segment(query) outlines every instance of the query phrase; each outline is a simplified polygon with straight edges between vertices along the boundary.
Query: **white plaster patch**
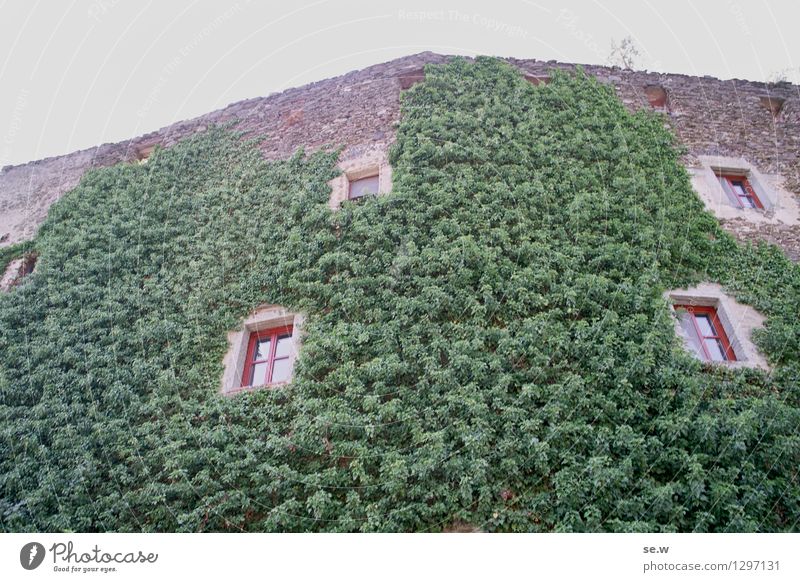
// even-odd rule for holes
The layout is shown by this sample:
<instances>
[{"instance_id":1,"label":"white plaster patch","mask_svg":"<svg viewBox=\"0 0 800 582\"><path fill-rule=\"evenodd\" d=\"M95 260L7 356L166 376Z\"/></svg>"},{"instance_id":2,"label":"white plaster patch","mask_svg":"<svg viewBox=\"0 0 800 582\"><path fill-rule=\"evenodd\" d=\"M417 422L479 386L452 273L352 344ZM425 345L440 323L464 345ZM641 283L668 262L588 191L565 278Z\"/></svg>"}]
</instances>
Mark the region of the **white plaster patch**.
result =
<instances>
[{"instance_id":1,"label":"white plaster patch","mask_svg":"<svg viewBox=\"0 0 800 582\"><path fill-rule=\"evenodd\" d=\"M24 264L24 258L20 258L10 261L8 264L5 271L0 279L0 292L7 292L17 283L23 270Z\"/></svg>"}]
</instances>

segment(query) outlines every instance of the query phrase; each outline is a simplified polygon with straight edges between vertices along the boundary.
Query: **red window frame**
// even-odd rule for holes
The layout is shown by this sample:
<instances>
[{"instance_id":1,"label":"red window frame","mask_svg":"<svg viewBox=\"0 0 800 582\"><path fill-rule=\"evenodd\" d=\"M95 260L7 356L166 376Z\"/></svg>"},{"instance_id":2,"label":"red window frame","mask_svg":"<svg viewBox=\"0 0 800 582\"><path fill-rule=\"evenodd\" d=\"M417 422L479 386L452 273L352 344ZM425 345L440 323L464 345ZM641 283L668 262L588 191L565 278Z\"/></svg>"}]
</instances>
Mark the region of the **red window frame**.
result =
<instances>
[{"instance_id":1,"label":"red window frame","mask_svg":"<svg viewBox=\"0 0 800 582\"><path fill-rule=\"evenodd\" d=\"M740 208L750 208L750 206L745 206L742 201L743 198L747 198L751 199L755 208L760 209L764 209L763 205L755 192L746 176L740 175L735 175L721 174L719 177L726 180L731 190L735 195ZM743 188L745 192L744 196L738 193L734 186L734 182L741 182Z\"/></svg>"},{"instance_id":2,"label":"red window frame","mask_svg":"<svg viewBox=\"0 0 800 582\"><path fill-rule=\"evenodd\" d=\"M721 344L724 361L736 361L736 357L729 340L722 325L715 308L710 306L674 305L674 309L678 310L681 309L689 313L703 353L705 361L718 361L712 359L705 342L708 340L717 340ZM704 335L701 330L696 319L697 315L707 315L714 335Z\"/></svg>"},{"instance_id":3,"label":"red window frame","mask_svg":"<svg viewBox=\"0 0 800 582\"><path fill-rule=\"evenodd\" d=\"M241 388L263 386L268 386L277 383L272 381L274 366L275 362L289 359L291 355L275 358L278 340L280 337L292 336L293 325L287 325L263 330L255 331L251 333L249 340L244 369L242 375ZM253 377L256 365L262 363L267 363L267 372L265 377L268 381L263 384L253 385ZM257 342L270 339L270 350L266 359L255 360Z\"/></svg>"}]
</instances>

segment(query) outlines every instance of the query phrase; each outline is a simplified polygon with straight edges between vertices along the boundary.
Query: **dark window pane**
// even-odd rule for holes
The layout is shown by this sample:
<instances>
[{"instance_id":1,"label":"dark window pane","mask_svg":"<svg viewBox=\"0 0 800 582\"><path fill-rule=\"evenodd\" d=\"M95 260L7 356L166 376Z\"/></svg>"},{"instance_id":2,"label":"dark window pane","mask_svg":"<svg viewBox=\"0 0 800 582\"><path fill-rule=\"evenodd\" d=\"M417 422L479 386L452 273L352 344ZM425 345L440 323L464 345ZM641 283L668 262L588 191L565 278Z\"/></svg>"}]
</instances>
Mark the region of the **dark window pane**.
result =
<instances>
[{"instance_id":1,"label":"dark window pane","mask_svg":"<svg viewBox=\"0 0 800 582\"><path fill-rule=\"evenodd\" d=\"M271 340L268 338L266 339L261 339L257 341L254 357L254 361L263 360L268 359L270 351Z\"/></svg>"},{"instance_id":2,"label":"dark window pane","mask_svg":"<svg viewBox=\"0 0 800 582\"><path fill-rule=\"evenodd\" d=\"M284 335L279 337L277 343L276 347L275 358L280 358L289 356L291 351L291 335Z\"/></svg>"},{"instance_id":3,"label":"dark window pane","mask_svg":"<svg viewBox=\"0 0 800 582\"><path fill-rule=\"evenodd\" d=\"M746 191L743 182L739 180L731 181L732 188L737 195L741 196L746 194Z\"/></svg>"},{"instance_id":4,"label":"dark window pane","mask_svg":"<svg viewBox=\"0 0 800 582\"><path fill-rule=\"evenodd\" d=\"M278 360L274 361L272 378L271 382L283 382L289 379L291 372L291 367L290 358Z\"/></svg>"},{"instance_id":5,"label":"dark window pane","mask_svg":"<svg viewBox=\"0 0 800 582\"><path fill-rule=\"evenodd\" d=\"M379 177L376 175L355 180L350 181L349 186L349 198L354 199L369 195L378 193L379 181Z\"/></svg>"}]
</instances>

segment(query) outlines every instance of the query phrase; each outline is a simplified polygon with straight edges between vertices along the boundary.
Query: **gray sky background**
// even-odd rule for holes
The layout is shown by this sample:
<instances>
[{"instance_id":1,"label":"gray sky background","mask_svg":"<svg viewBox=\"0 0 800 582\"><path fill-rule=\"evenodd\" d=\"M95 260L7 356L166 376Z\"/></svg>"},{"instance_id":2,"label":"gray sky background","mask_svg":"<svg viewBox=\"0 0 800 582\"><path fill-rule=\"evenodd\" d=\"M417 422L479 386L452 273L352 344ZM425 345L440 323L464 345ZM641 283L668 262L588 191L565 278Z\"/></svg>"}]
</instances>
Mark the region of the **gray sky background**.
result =
<instances>
[{"instance_id":1,"label":"gray sky background","mask_svg":"<svg viewBox=\"0 0 800 582\"><path fill-rule=\"evenodd\" d=\"M380 2L319 0L269 3L241 0L231 2L124 0L0 0L0 166L66 153L102 143L120 141L221 107L231 102L267 94L425 50L452 54L509 56L606 65L612 43L630 35L640 48L639 69L766 81L777 72L800 84L800 5L795 1L736 0L598 1L498 0L487 2L443 0Z\"/></svg>"}]
</instances>

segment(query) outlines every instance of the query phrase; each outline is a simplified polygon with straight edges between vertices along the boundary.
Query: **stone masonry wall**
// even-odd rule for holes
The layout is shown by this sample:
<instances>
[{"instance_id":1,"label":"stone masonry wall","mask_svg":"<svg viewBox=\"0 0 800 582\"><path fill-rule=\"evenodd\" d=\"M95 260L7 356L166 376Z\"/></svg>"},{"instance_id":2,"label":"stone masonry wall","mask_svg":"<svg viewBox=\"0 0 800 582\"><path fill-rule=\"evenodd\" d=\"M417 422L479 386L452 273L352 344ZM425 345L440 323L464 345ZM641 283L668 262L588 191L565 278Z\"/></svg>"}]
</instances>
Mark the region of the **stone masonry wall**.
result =
<instances>
[{"instance_id":1,"label":"stone masonry wall","mask_svg":"<svg viewBox=\"0 0 800 582\"><path fill-rule=\"evenodd\" d=\"M77 185L86 170L136 160L153 144L167 147L196 132L204 131L210 124L237 121L236 128L265 138L261 147L267 159L287 158L301 145L309 151L324 147L344 146L341 162L357 159L376 149L386 149L391 144L399 117L399 93L421 79L424 64L444 62L451 57L432 53L421 53L275 94L234 103L220 110L120 143L103 145L70 154L3 168L0 172L0 247L31 238L44 218L51 203ZM667 92L667 120L688 151L684 161L689 168L699 167L699 156L723 156L744 158L763 174L777 175L788 194L800 199L800 87L786 83L771 86L757 82L632 71L586 64L583 68L602 82L613 84L622 101L631 109L649 106L653 88ZM781 223L754 223L740 218L722 220L723 226L741 240L765 240L778 245L795 261L800 260L800 226ZM575 65L548 61L507 59L536 82L553 68L572 69Z\"/></svg>"}]
</instances>

